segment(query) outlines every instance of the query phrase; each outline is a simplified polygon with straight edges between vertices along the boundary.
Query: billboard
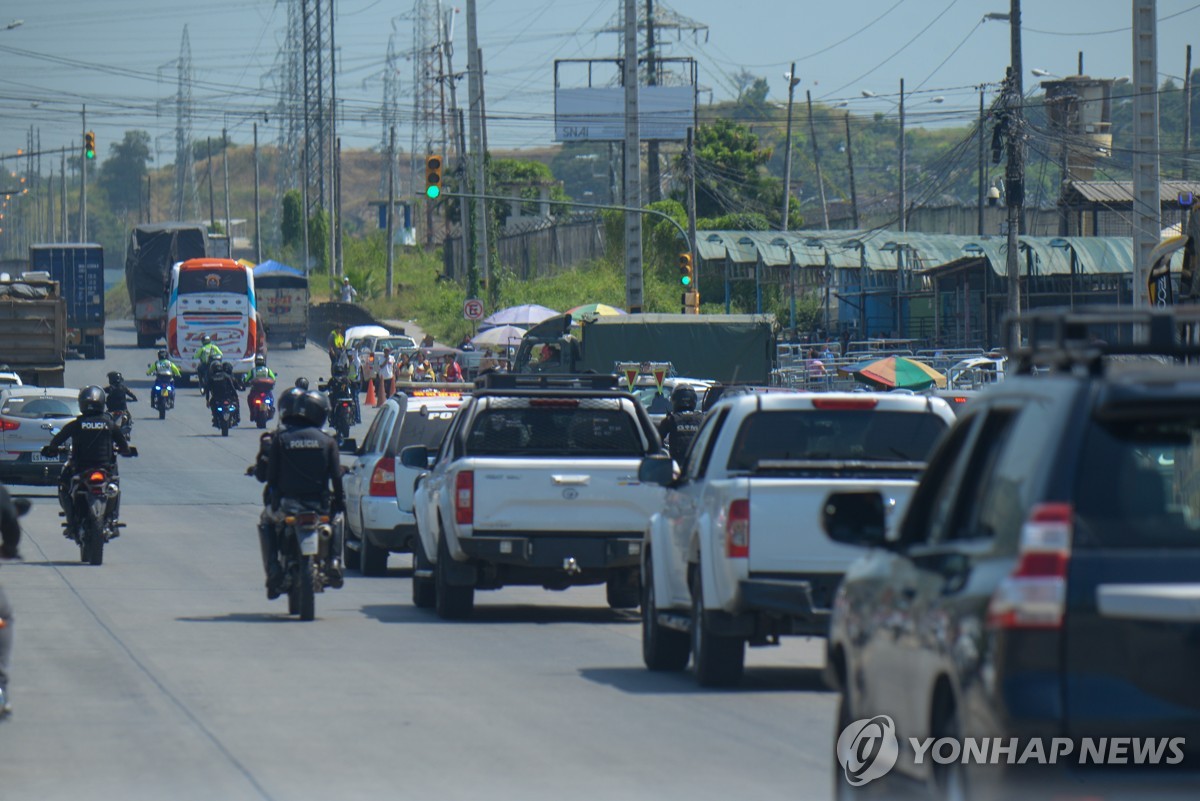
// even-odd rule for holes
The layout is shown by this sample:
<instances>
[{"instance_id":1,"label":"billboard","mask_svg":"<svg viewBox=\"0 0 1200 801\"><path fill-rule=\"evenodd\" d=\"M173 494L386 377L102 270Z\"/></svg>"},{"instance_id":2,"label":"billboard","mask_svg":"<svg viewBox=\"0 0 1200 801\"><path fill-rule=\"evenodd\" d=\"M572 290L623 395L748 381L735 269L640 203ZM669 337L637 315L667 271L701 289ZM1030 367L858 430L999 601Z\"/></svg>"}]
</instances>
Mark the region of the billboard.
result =
<instances>
[{"instance_id":1,"label":"billboard","mask_svg":"<svg viewBox=\"0 0 1200 801\"><path fill-rule=\"evenodd\" d=\"M606 141L620 141L624 139L624 87L601 87L555 88L555 140L561 142ZM640 140L685 140L687 129L695 125L696 94L694 85L679 86L640 86L639 91Z\"/></svg>"}]
</instances>

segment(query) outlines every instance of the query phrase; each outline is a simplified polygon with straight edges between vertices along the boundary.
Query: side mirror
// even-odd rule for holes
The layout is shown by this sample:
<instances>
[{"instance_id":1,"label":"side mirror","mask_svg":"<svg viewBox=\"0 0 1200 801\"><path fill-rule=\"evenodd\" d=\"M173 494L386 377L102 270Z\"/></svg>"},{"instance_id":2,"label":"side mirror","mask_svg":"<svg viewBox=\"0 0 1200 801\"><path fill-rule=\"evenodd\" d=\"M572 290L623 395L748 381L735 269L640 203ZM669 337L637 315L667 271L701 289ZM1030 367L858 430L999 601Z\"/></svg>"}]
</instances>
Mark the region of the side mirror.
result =
<instances>
[{"instance_id":1,"label":"side mirror","mask_svg":"<svg viewBox=\"0 0 1200 801\"><path fill-rule=\"evenodd\" d=\"M343 440L339 448L343 453L357 454L358 448L358 444L355 438L349 437Z\"/></svg>"},{"instance_id":2,"label":"side mirror","mask_svg":"<svg viewBox=\"0 0 1200 801\"><path fill-rule=\"evenodd\" d=\"M655 454L643 458L639 465L638 474L638 481L647 484L653 484L666 487L673 483L674 477L674 463L668 455Z\"/></svg>"},{"instance_id":3,"label":"side mirror","mask_svg":"<svg viewBox=\"0 0 1200 801\"><path fill-rule=\"evenodd\" d=\"M138 457L139 454L136 446L130 445L129 450L128 457Z\"/></svg>"},{"instance_id":4,"label":"side mirror","mask_svg":"<svg viewBox=\"0 0 1200 801\"><path fill-rule=\"evenodd\" d=\"M878 492L831 493L826 500L822 515L822 525L828 537L835 542L862 547L886 547L888 543L886 536L886 514L884 497Z\"/></svg>"},{"instance_id":5,"label":"side mirror","mask_svg":"<svg viewBox=\"0 0 1200 801\"><path fill-rule=\"evenodd\" d=\"M32 506L31 501L27 498L13 498L13 504L16 510L18 516L23 516L29 512Z\"/></svg>"},{"instance_id":6,"label":"side mirror","mask_svg":"<svg viewBox=\"0 0 1200 801\"><path fill-rule=\"evenodd\" d=\"M423 471L429 469L429 461L430 457L428 447L421 445L411 445L402 449L400 453L400 461L403 466Z\"/></svg>"}]
</instances>

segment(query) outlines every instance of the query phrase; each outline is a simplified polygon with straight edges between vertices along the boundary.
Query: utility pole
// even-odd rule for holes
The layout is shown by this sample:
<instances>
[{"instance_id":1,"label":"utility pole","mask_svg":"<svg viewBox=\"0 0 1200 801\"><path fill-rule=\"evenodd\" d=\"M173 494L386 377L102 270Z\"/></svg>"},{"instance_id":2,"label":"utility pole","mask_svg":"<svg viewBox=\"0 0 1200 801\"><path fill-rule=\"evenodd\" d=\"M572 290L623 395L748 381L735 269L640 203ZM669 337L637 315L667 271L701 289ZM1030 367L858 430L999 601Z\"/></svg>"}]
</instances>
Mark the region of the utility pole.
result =
<instances>
[{"instance_id":1,"label":"utility pole","mask_svg":"<svg viewBox=\"0 0 1200 801\"><path fill-rule=\"evenodd\" d=\"M261 229L260 224L260 181L258 155L258 146L257 123L256 120L253 124L253 159L254 181L254 215L255 237L255 258L256 264L262 263Z\"/></svg>"},{"instance_id":2,"label":"utility pole","mask_svg":"<svg viewBox=\"0 0 1200 801\"><path fill-rule=\"evenodd\" d=\"M899 227L901 232L907 232L906 170L905 116L904 97L905 93L903 77L900 81L899 110Z\"/></svg>"},{"instance_id":3,"label":"utility pole","mask_svg":"<svg viewBox=\"0 0 1200 801\"><path fill-rule=\"evenodd\" d=\"M388 196L386 218L387 253L386 262L386 282L385 297L390 299L393 293L394 277L394 206L395 196L394 192L395 134L395 125L390 128L388 155Z\"/></svg>"},{"instance_id":4,"label":"utility pole","mask_svg":"<svg viewBox=\"0 0 1200 801\"><path fill-rule=\"evenodd\" d=\"M478 45L476 0L467 0L468 78L468 106L470 130L470 145L473 183L478 194L486 194L485 173L486 168L482 137L482 115L481 111L482 75ZM475 234L477 271L486 288L486 292L490 295L493 288L489 276L486 246L486 203L482 199L475 201ZM470 223L464 220L465 225Z\"/></svg>"},{"instance_id":5,"label":"utility pole","mask_svg":"<svg viewBox=\"0 0 1200 801\"><path fill-rule=\"evenodd\" d=\"M486 118L486 94L482 79L483 72L482 53L481 48L477 53L476 61L480 75L479 112L481 148L479 161L477 166L481 193L486 195L486 156L488 149ZM477 244L481 253L485 279L490 279L490 242L486 198L481 198L477 206L477 216L481 222ZM497 299L498 288L493 281L487 280L488 298L494 303Z\"/></svg>"},{"instance_id":6,"label":"utility pole","mask_svg":"<svg viewBox=\"0 0 1200 801\"><path fill-rule=\"evenodd\" d=\"M657 86L656 40L654 0L646 0L647 56L647 86ZM647 153L648 173L647 177L648 191L648 201L652 203L661 200L661 184L659 154L659 141L650 138L647 142Z\"/></svg>"},{"instance_id":7,"label":"utility pole","mask_svg":"<svg viewBox=\"0 0 1200 801\"><path fill-rule=\"evenodd\" d=\"M212 166L211 137L206 137L206 146L207 158L206 171L209 189L210 201L210 219L209 228L211 229L215 224L215 201L212 174Z\"/></svg>"},{"instance_id":8,"label":"utility pole","mask_svg":"<svg viewBox=\"0 0 1200 801\"><path fill-rule=\"evenodd\" d=\"M849 182L851 199L852 223L854 229L858 229L860 224L859 215L852 150L852 140L850 128L849 112L846 112L844 119L846 136L846 145L848 165Z\"/></svg>"},{"instance_id":9,"label":"utility pole","mask_svg":"<svg viewBox=\"0 0 1200 801\"><path fill-rule=\"evenodd\" d=\"M329 137L331 166L330 219L330 274L342 275L341 266L337 258L340 248L340 199L339 195L340 177L340 144L337 138L337 123L336 78L337 68L335 38L335 0L328 0L329 10L330 55L330 133Z\"/></svg>"},{"instance_id":10,"label":"utility pole","mask_svg":"<svg viewBox=\"0 0 1200 801\"><path fill-rule=\"evenodd\" d=\"M1182 144L1183 150L1182 179L1186 181L1189 176L1190 142L1191 129L1192 67L1192 52L1190 43L1186 48L1184 86L1184 103L1183 140Z\"/></svg>"},{"instance_id":11,"label":"utility pole","mask_svg":"<svg viewBox=\"0 0 1200 801\"><path fill-rule=\"evenodd\" d=\"M789 84L788 91L787 117L785 143L784 162L784 174L781 231L787 232L789 226L790 184L791 178L792 126L793 119L794 89L799 82L795 75L795 62L792 62L790 70L787 74Z\"/></svg>"},{"instance_id":12,"label":"utility pole","mask_svg":"<svg viewBox=\"0 0 1200 801\"><path fill-rule=\"evenodd\" d=\"M1019 255L1019 235L1024 196L1023 101L1020 0L1010 0L1010 73L1008 77L1007 122L1006 204L1008 221L1006 263L1007 309L1010 314L1017 315L1020 311ZM1014 323L1012 334L1015 344L1021 344L1020 326Z\"/></svg>"},{"instance_id":13,"label":"utility pole","mask_svg":"<svg viewBox=\"0 0 1200 801\"><path fill-rule=\"evenodd\" d=\"M820 196L823 217L824 229L828 231L830 227L826 195L822 175L819 150L812 107L811 91L806 91L807 110L808 114L814 161Z\"/></svg>"},{"instance_id":14,"label":"utility pole","mask_svg":"<svg viewBox=\"0 0 1200 801\"><path fill-rule=\"evenodd\" d=\"M148 223L152 221L152 184L151 175L147 172L146 181L146 215L145 222Z\"/></svg>"},{"instance_id":15,"label":"utility pole","mask_svg":"<svg viewBox=\"0 0 1200 801\"><path fill-rule=\"evenodd\" d=\"M69 217L66 186L67 182L66 157L66 150L61 154L60 169L60 192L61 238L59 241L69 241L69 227L68 223Z\"/></svg>"},{"instance_id":16,"label":"utility pole","mask_svg":"<svg viewBox=\"0 0 1200 801\"><path fill-rule=\"evenodd\" d=\"M88 238L87 191L87 170L88 160L85 153L81 152L80 167L81 182L80 213L80 242L86 242ZM82 117L83 135L81 139L85 137L87 132L86 115L86 105L82 106Z\"/></svg>"},{"instance_id":17,"label":"utility pole","mask_svg":"<svg viewBox=\"0 0 1200 801\"><path fill-rule=\"evenodd\" d=\"M1159 181L1159 120L1157 82L1156 0L1133 0L1133 68L1132 73L1134 94L1133 123L1133 239L1134 243L1133 306L1143 308L1149 305L1148 282L1151 252L1161 237L1161 205Z\"/></svg>"},{"instance_id":18,"label":"utility pole","mask_svg":"<svg viewBox=\"0 0 1200 801\"><path fill-rule=\"evenodd\" d=\"M984 86L980 84L978 133L979 137L978 144L977 195L977 234L982 237L985 233L984 207L986 195L985 138L985 91Z\"/></svg>"},{"instance_id":19,"label":"utility pole","mask_svg":"<svg viewBox=\"0 0 1200 801\"><path fill-rule=\"evenodd\" d=\"M695 180L694 128L689 127L686 134L687 156L687 202L689 249L691 253L694 270L693 274L694 284L690 289L698 294L700 285L698 268L699 264L699 255L695 247L697 239Z\"/></svg>"},{"instance_id":20,"label":"utility pole","mask_svg":"<svg viewBox=\"0 0 1200 801\"><path fill-rule=\"evenodd\" d=\"M623 70L625 118L623 158L624 178L624 207L641 208L639 105L639 84L637 64L637 19L636 0L624 0L624 57ZM626 307L630 314L642 313L643 299L642 225L641 213L626 211L625 216Z\"/></svg>"},{"instance_id":21,"label":"utility pole","mask_svg":"<svg viewBox=\"0 0 1200 801\"><path fill-rule=\"evenodd\" d=\"M227 253L227 258L233 259L232 246L233 240L231 224L230 191L229 193L228 146L228 141L227 132L225 128L222 129L222 147L224 183L225 217L225 229Z\"/></svg>"}]
</instances>

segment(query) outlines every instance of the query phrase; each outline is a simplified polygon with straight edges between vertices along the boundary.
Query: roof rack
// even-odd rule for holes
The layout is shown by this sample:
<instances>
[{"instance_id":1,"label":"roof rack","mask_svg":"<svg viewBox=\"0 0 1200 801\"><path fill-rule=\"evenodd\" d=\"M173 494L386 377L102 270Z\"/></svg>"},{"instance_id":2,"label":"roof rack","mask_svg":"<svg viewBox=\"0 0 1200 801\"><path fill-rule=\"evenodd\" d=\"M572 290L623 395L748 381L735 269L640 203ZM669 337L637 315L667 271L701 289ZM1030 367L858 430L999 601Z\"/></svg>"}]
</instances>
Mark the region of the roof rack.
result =
<instances>
[{"instance_id":1,"label":"roof rack","mask_svg":"<svg viewBox=\"0 0 1200 801\"><path fill-rule=\"evenodd\" d=\"M616 375L595 373L573 374L527 374L494 372L479 376L474 384L477 389L584 389L603 390L618 389L618 379Z\"/></svg>"},{"instance_id":2,"label":"roof rack","mask_svg":"<svg viewBox=\"0 0 1200 801\"><path fill-rule=\"evenodd\" d=\"M1037 367L1066 370L1078 366L1098 375L1107 356L1157 356L1181 359L1200 355L1200 305L1185 305L1162 308L1137 309L1126 306L1092 306L1084 310L1072 310L1062 307L1038 309L1005 318L1004 327L1008 342L1008 351L1015 361L1014 373L1031 375ZM1024 334L1024 342L1015 341L1015 322Z\"/></svg>"}]
</instances>

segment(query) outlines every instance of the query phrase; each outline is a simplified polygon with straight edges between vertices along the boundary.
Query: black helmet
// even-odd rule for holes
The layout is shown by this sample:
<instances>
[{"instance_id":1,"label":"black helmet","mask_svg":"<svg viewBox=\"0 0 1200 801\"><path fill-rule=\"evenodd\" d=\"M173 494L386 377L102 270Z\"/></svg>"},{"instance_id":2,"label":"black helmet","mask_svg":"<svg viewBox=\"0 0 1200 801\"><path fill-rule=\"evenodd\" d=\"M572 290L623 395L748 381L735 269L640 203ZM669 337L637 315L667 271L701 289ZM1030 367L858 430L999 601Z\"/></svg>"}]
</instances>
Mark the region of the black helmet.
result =
<instances>
[{"instance_id":1,"label":"black helmet","mask_svg":"<svg viewBox=\"0 0 1200 801\"><path fill-rule=\"evenodd\" d=\"M676 387L671 395L672 411L679 412L694 411L697 406L697 395L694 389L689 385L683 384Z\"/></svg>"},{"instance_id":2,"label":"black helmet","mask_svg":"<svg viewBox=\"0 0 1200 801\"><path fill-rule=\"evenodd\" d=\"M85 415L98 414L104 411L106 397L104 391L98 386L93 385L81 389L78 396L78 402L81 413Z\"/></svg>"},{"instance_id":3,"label":"black helmet","mask_svg":"<svg viewBox=\"0 0 1200 801\"><path fill-rule=\"evenodd\" d=\"M211 343L211 339L209 335L203 334L201 340L202 345L206 345Z\"/></svg>"},{"instance_id":4,"label":"black helmet","mask_svg":"<svg viewBox=\"0 0 1200 801\"><path fill-rule=\"evenodd\" d=\"M296 400L290 417L304 424L319 428L327 419L330 409L329 401L324 394L316 391L309 391Z\"/></svg>"},{"instance_id":5,"label":"black helmet","mask_svg":"<svg viewBox=\"0 0 1200 801\"><path fill-rule=\"evenodd\" d=\"M298 399L306 395L307 390L299 387L292 387L281 394L278 404L281 420L291 417L295 410L295 406Z\"/></svg>"},{"instance_id":6,"label":"black helmet","mask_svg":"<svg viewBox=\"0 0 1200 801\"><path fill-rule=\"evenodd\" d=\"M227 374L231 374L234 372L232 363L228 362L223 362L222 366L223 372Z\"/></svg>"},{"instance_id":7,"label":"black helmet","mask_svg":"<svg viewBox=\"0 0 1200 801\"><path fill-rule=\"evenodd\" d=\"M168 350L164 349L160 349L157 354L158 360L164 360L169 358Z\"/></svg>"},{"instance_id":8,"label":"black helmet","mask_svg":"<svg viewBox=\"0 0 1200 801\"><path fill-rule=\"evenodd\" d=\"M305 377L300 377L295 380L294 387L308 392L309 386L309 380Z\"/></svg>"},{"instance_id":9,"label":"black helmet","mask_svg":"<svg viewBox=\"0 0 1200 801\"><path fill-rule=\"evenodd\" d=\"M123 378L122 374L118 371L111 371L107 373L107 377L111 385L115 385L119 384L123 382Z\"/></svg>"},{"instance_id":10,"label":"black helmet","mask_svg":"<svg viewBox=\"0 0 1200 801\"><path fill-rule=\"evenodd\" d=\"M265 356L261 354L256 355L254 360L255 366L265 366L266 362Z\"/></svg>"}]
</instances>

